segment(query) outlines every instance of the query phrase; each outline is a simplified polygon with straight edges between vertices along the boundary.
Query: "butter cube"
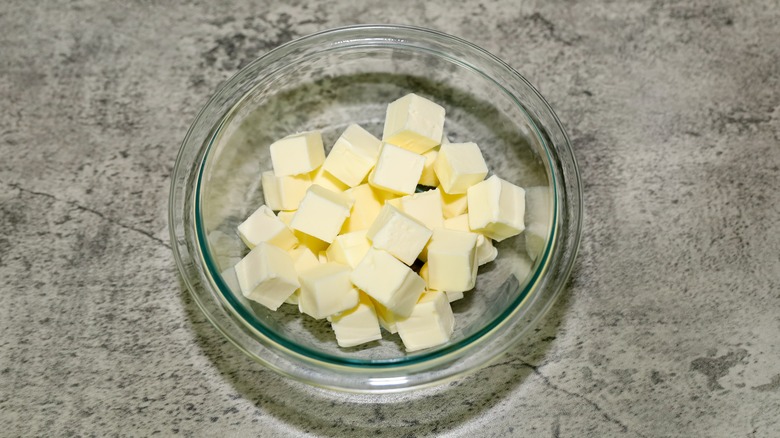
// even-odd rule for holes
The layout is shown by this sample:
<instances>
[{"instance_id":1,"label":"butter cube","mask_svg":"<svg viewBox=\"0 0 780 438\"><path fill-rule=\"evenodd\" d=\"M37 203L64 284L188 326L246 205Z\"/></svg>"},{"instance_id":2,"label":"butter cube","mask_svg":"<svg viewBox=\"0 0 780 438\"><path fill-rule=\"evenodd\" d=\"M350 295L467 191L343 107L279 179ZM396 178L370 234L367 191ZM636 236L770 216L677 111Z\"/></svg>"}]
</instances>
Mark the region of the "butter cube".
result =
<instances>
[{"instance_id":1,"label":"butter cube","mask_svg":"<svg viewBox=\"0 0 780 438\"><path fill-rule=\"evenodd\" d=\"M242 293L245 297L261 304L275 311L300 285L291 256L285 251L275 246L265 242L259 242L243 259L236 264L235 270Z\"/></svg>"},{"instance_id":2,"label":"butter cube","mask_svg":"<svg viewBox=\"0 0 780 438\"><path fill-rule=\"evenodd\" d=\"M343 192L349 188L348 186L329 173L321 166L316 170L310 173L310 176L313 184L318 185L329 190L336 192Z\"/></svg>"},{"instance_id":3,"label":"butter cube","mask_svg":"<svg viewBox=\"0 0 780 438\"><path fill-rule=\"evenodd\" d=\"M273 171L266 171L261 175L262 184L266 205L273 210L293 210L297 209L307 190L312 184L310 176L307 174L283 176L276 176Z\"/></svg>"},{"instance_id":4,"label":"butter cube","mask_svg":"<svg viewBox=\"0 0 780 438\"><path fill-rule=\"evenodd\" d=\"M360 292L358 305L353 308L333 316L331 319L331 325L335 333L339 347L351 347L381 339L381 333L376 310L370 298L364 294Z\"/></svg>"},{"instance_id":5,"label":"butter cube","mask_svg":"<svg viewBox=\"0 0 780 438\"><path fill-rule=\"evenodd\" d=\"M395 194L406 195L414 193L419 180L421 176L425 161L425 157L392 144L386 143L382 146L376 166L369 176L368 182L375 187Z\"/></svg>"},{"instance_id":6,"label":"butter cube","mask_svg":"<svg viewBox=\"0 0 780 438\"><path fill-rule=\"evenodd\" d=\"M460 299L464 298L464 293L459 291L443 291L446 295L449 302L453 302ZM428 273L428 263L425 263L420 269L419 274L427 284L429 280ZM425 293L436 291L429 287L428 287Z\"/></svg>"},{"instance_id":7,"label":"butter cube","mask_svg":"<svg viewBox=\"0 0 780 438\"><path fill-rule=\"evenodd\" d=\"M497 257L498 253L497 249L494 247L491 239L481 234L478 234L477 241L477 257L478 265L481 266L492 261ZM469 227L469 223L468 214L464 214L452 218L444 220L444 228L463 231L472 231Z\"/></svg>"},{"instance_id":8,"label":"butter cube","mask_svg":"<svg viewBox=\"0 0 780 438\"><path fill-rule=\"evenodd\" d=\"M547 238L550 213L549 209L550 191L548 187L531 187L526 189L525 198L526 205L525 212L524 223L526 227L524 233L527 253L532 260L536 259L544 249Z\"/></svg>"},{"instance_id":9,"label":"butter cube","mask_svg":"<svg viewBox=\"0 0 780 438\"><path fill-rule=\"evenodd\" d=\"M467 194L448 194L441 190L442 204L443 212L445 219L457 216L467 212L468 203L467 202Z\"/></svg>"},{"instance_id":10,"label":"butter cube","mask_svg":"<svg viewBox=\"0 0 780 438\"><path fill-rule=\"evenodd\" d=\"M443 191L449 194L461 194L466 193L469 187L483 180L488 173L488 169L477 143L451 143L442 145L439 151L434 167L435 172Z\"/></svg>"},{"instance_id":11,"label":"butter cube","mask_svg":"<svg viewBox=\"0 0 780 438\"><path fill-rule=\"evenodd\" d=\"M300 245L288 251L293 261L296 272L298 274L319 265L320 263L316 255L307 247L303 245ZM298 301L300 289L298 289L284 301L285 303L294 304L298 304Z\"/></svg>"},{"instance_id":12,"label":"butter cube","mask_svg":"<svg viewBox=\"0 0 780 438\"><path fill-rule=\"evenodd\" d=\"M336 142L324 162L323 169L351 188L361 183L376 164L381 146L381 141L357 124L353 124L348 126Z\"/></svg>"},{"instance_id":13,"label":"butter cube","mask_svg":"<svg viewBox=\"0 0 780 438\"><path fill-rule=\"evenodd\" d=\"M293 217L295 213L295 209L291 211L279 211L277 214L278 219L282 221L283 223L289 227L291 223Z\"/></svg>"},{"instance_id":14,"label":"butter cube","mask_svg":"<svg viewBox=\"0 0 780 438\"><path fill-rule=\"evenodd\" d=\"M432 233L424 224L397 209L391 205L385 204L376 220L368 230L366 235L372 242L372 247L386 251L408 265L412 264L428 241Z\"/></svg>"},{"instance_id":15,"label":"butter cube","mask_svg":"<svg viewBox=\"0 0 780 438\"><path fill-rule=\"evenodd\" d=\"M320 265L320 262L318 258L308 247L301 245L288 251L293 261L295 270L299 275L304 272Z\"/></svg>"},{"instance_id":16,"label":"butter cube","mask_svg":"<svg viewBox=\"0 0 780 438\"><path fill-rule=\"evenodd\" d=\"M392 334L397 332L396 322L396 318L394 314L381 304L372 299L372 303L373 303L376 311L380 326L387 331Z\"/></svg>"},{"instance_id":17,"label":"butter cube","mask_svg":"<svg viewBox=\"0 0 780 438\"><path fill-rule=\"evenodd\" d=\"M389 104L387 110L383 134L383 141L397 145L416 153L421 154L438 145L442 137L445 117L445 109L432 101L411 93Z\"/></svg>"},{"instance_id":18,"label":"butter cube","mask_svg":"<svg viewBox=\"0 0 780 438\"><path fill-rule=\"evenodd\" d=\"M443 227L447 229L463 231L471 232L469 224L468 214L462 214L451 218L445 219L443 223Z\"/></svg>"},{"instance_id":19,"label":"butter cube","mask_svg":"<svg viewBox=\"0 0 780 438\"><path fill-rule=\"evenodd\" d=\"M266 242L285 250L292 248L299 243L292 232L280 219L276 217L271 209L267 205L262 205L243 222L237 228L239 236L244 243L251 249L262 242Z\"/></svg>"},{"instance_id":20,"label":"butter cube","mask_svg":"<svg viewBox=\"0 0 780 438\"><path fill-rule=\"evenodd\" d=\"M271 144L270 151L275 176L280 176L297 175L310 172L322 165L325 159L324 149L320 132L315 131L311 131L288 136Z\"/></svg>"},{"instance_id":21,"label":"butter cube","mask_svg":"<svg viewBox=\"0 0 780 438\"><path fill-rule=\"evenodd\" d=\"M525 190L494 175L468 189L468 204L469 224L471 229L481 233L499 242L507 238L518 234L524 230Z\"/></svg>"},{"instance_id":22,"label":"butter cube","mask_svg":"<svg viewBox=\"0 0 780 438\"><path fill-rule=\"evenodd\" d=\"M449 341L454 330L454 316L447 297L445 293L438 291L432 291L424 294L415 305L410 315L405 318L399 318L396 323L398 332L408 352L415 351L440 345Z\"/></svg>"},{"instance_id":23,"label":"butter cube","mask_svg":"<svg viewBox=\"0 0 780 438\"><path fill-rule=\"evenodd\" d=\"M353 201L346 195L328 190L318 185L312 185L308 190L293 218L291 224L292 228L317 238L330 244L338 233L347 217L349 216Z\"/></svg>"},{"instance_id":24,"label":"butter cube","mask_svg":"<svg viewBox=\"0 0 780 438\"><path fill-rule=\"evenodd\" d=\"M389 198L385 200L385 205L390 205L400 211L403 211L402 202L402 197L395 197L393 198Z\"/></svg>"},{"instance_id":25,"label":"butter cube","mask_svg":"<svg viewBox=\"0 0 780 438\"><path fill-rule=\"evenodd\" d=\"M329 260L327 256L327 251L323 250L325 251L320 251L318 254L318 259L321 264L324 264L329 262Z\"/></svg>"},{"instance_id":26,"label":"butter cube","mask_svg":"<svg viewBox=\"0 0 780 438\"><path fill-rule=\"evenodd\" d=\"M472 289L475 285L477 273L477 263L476 248L478 235L474 233L441 228L434 230L428 249L427 259L429 280L428 287L435 290L460 292Z\"/></svg>"},{"instance_id":27,"label":"butter cube","mask_svg":"<svg viewBox=\"0 0 780 438\"><path fill-rule=\"evenodd\" d=\"M328 248L326 252L328 260L344 264L354 268L363 258L370 247L371 243L366 237L366 231L362 230L337 236Z\"/></svg>"},{"instance_id":28,"label":"butter cube","mask_svg":"<svg viewBox=\"0 0 780 438\"><path fill-rule=\"evenodd\" d=\"M434 164L436 159L438 155L438 149L434 148L422 154L425 160L422 173L420 179L418 183L425 186L435 187L440 184L434 170Z\"/></svg>"},{"instance_id":29,"label":"butter cube","mask_svg":"<svg viewBox=\"0 0 780 438\"><path fill-rule=\"evenodd\" d=\"M464 294L463 292L451 291L444 291L446 296L447 296L448 302L452 303L453 302L458 300L464 298Z\"/></svg>"},{"instance_id":30,"label":"butter cube","mask_svg":"<svg viewBox=\"0 0 780 438\"><path fill-rule=\"evenodd\" d=\"M334 314L353 308L358 304L358 292L350 282L350 267L336 263L325 263L299 274L300 285L299 304L301 311L317 319L322 319Z\"/></svg>"},{"instance_id":31,"label":"butter cube","mask_svg":"<svg viewBox=\"0 0 780 438\"><path fill-rule=\"evenodd\" d=\"M350 277L352 283L390 311L399 316L408 316L418 299L425 289L425 282L412 270L387 252L371 248L360 263L355 267Z\"/></svg>"},{"instance_id":32,"label":"butter cube","mask_svg":"<svg viewBox=\"0 0 780 438\"><path fill-rule=\"evenodd\" d=\"M344 192L354 201L350 216L344 223L341 230L342 234L361 230L367 230L375 220L382 208L385 198L383 193L367 184L361 184Z\"/></svg>"},{"instance_id":33,"label":"butter cube","mask_svg":"<svg viewBox=\"0 0 780 438\"><path fill-rule=\"evenodd\" d=\"M418 220L431 230L442 227L444 221L441 197L439 188L406 196L401 198L402 212Z\"/></svg>"}]
</instances>

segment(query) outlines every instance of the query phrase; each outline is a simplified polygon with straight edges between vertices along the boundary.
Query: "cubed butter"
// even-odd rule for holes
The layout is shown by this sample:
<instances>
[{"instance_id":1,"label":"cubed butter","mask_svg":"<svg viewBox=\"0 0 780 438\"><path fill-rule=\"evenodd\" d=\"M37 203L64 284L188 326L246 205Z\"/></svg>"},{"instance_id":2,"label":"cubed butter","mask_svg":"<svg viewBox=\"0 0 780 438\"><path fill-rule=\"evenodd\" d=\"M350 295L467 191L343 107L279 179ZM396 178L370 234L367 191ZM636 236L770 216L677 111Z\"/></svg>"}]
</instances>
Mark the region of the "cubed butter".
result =
<instances>
[{"instance_id":1,"label":"cubed butter","mask_svg":"<svg viewBox=\"0 0 780 438\"><path fill-rule=\"evenodd\" d=\"M317 185L312 185L308 190L293 218L290 226L294 229L310 235L330 244L339 232L345 220L349 216L353 201L345 194L331 191Z\"/></svg>"},{"instance_id":2,"label":"cubed butter","mask_svg":"<svg viewBox=\"0 0 780 438\"><path fill-rule=\"evenodd\" d=\"M481 234L478 234L477 243L477 255L478 265L481 266L492 261L497 257L498 253L497 249L494 247L491 239ZM464 214L452 218L444 220L444 228L456 230L473 232L469 227L469 223L468 214Z\"/></svg>"},{"instance_id":3,"label":"cubed butter","mask_svg":"<svg viewBox=\"0 0 780 438\"><path fill-rule=\"evenodd\" d=\"M396 323L397 329L407 351L411 352L444 344L450 339L454 330L454 316L446 294L440 291L431 291L424 294L416 304L408 317L398 319Z\"/></svg>"},{"instance_id":4,"label":"cubed butter","mask_svg":"<svg viewBox=\"0 0 780 438\"><path fill-rule=\"evenodd\" d=\"M382 190L401 195L413 194L421 176L425 161L425 157L392 144L384 143L381 149L376 166L369 176L368 180L371 185Z\"/></svg>"},{"instance_id":5,"label":"cubed butter","mask_svg":"<svg viewBox=\"0 0 780 438\"><path fill-rule=\"evenodd\" d=\"M525 190L494 175L489 178L469 188L468 193L468 203L469 225L472 230L479 232L499 242L507 238L518 234L524 230Z\"/></svg>"},{"instance_id":6,"label":"cubed butter","mask_svg":"<svg viewBox=\"0 0 780 438\"><path fill-rule=\"evenodd\" d=\"M461 194L466 193L469 187L482 181L488 173L488 169L477 143L449 143L441 146L434 165L435 173L444 192L448 194Z\"/></svg>"},{"instance_id":7,"label":"cubed butter","mask_svg":"<svg viewBox=\"0 0 780 438\"><path fill-rule=\"evenodd\" d=\"M372 241L372 247L386 251L408 265L412 264L428 241L432 233L424 224L397 209L391 205L385 204L376 220L368 230L366 236Z\"/></svg>"},{"instance_id":8,"label":"cubed butter","mask_svg":"<svg viewBox=\"0 0 780 438\"><path fill-rule=\"evenodd\" d=\"M348 126L336 142L324 162L323 169L348 186L354 187L360 184L376 164L381 146L381 141L357 124L353 124Z\"/></svg>"},{"instance_id":9,"label":"cubed butter","mask_svg":"<svg viewBox=\"0 0 780 438\"><path fill-rule=\"evenodd\" d=\"M444 221L441 197L439 188L406 196L401 198L402 212L418 220L431 230L442 227Z\"/></svg>"},{"instance_id":10,"label":"cubed butter","mask_svg":"<svg viewBox=\"0 0 780 438\"><path fill-rule=\"evenodd\" d=\"M460 299L464 298L464 293L459 291L443 291L446 295L449 302L453 302ZM419 274L427 284L429 279L428 274L428 263L425 263L420 269ZM428 286L426 292L436 291Z\"/></svg>"},{"instance_id":11,"label":"cubed butter","mask_svg":"<svg viewBox=\"0 0 780 438\"><path fill-rule=\"evenodd\" d=\"M527 253L532 260L535 260L544 249L548 232L550 212L549 207L550 188L543 186L526 188L525 198L526 202L525 209L524 225L526 226L524 233Z\"/></svg>"},{"instance_id":12,"label":"cubed butter","mask_svg":"<svg viewBox=\"0 0 780 438\"><path fill-rule=\"evenodd\" d=\"M380 326L387 331L392 334L397 333L396 320L395 315L384 306L376 301L372 299L372 303L373 303L376 311Z\"/></svg>"},{"instance_id":13,"label":"cubed butter","mask_svg":"<svg viewBox=\"0 0 780 438\"><path fill-rule=\"evenodd\" d=\"M368 184L361 184L344 192L354 201L349 217L342 226L341 233L347 233L362 230L367 230L371 225L379 214L385 200L384 192L375 189Z\"/></svg>"},{"instance_id":14,"label":"cubed butter","mask_svg":"<svg viewBox=\"0 0 780 438\"><path fill-rule=\"evenodd\" d=\"M262 205L243 222L237 228L239 236L244 243L251 249L262 242L266 242L285 250L292 248L299 243L292 232L273 212L268 206Z\"/></svg>"},{"instance_id":15,"label":"cubed butter","mask_svg":"<svg viewBox=\"0 0 780 438\"><path fill-rule=\"evenodd\" d=\"M360 293L358 305L353 308L338 314L332 316L331 321L331 325L335 333L339 347L351 347L381 339L381 333L376 310L371 300L367 295Z\"/></svg>"},{"instance_id":16,"label":"cubed butter","mask_svg":"<svg viewBox=\"0 0 780 438\"><path fill-rule=\"evenodd\" d=\"M437 104L416 94L410 93L388 105L383 134L383 141L397 145L416 153L421 154L438 145L442 137L445 117L445 109Z\"/></svg>"},{"instance_id":17,"label":"cubed butter","mask_svg":"<svg viewBox=\"0 0 780 438\"><path fill-rule=\"evenodd\" d=\"M276 176L273 171L265 171L261 177L264 196L267 206L274 210L296 210L307 190L312 184L309 174L292 175L284 176Z\"/></svg>"},{"instance_id":18,"label":"cubed butter","mask_svg":"<svg viewBox=\"0 0 780 438\"><path fill-rule=\"evenodd\" d=\"M293 260L295 269L298 274L319 265L320 263L316 255L307 247L303 245L300 245L288 251ZM285 303L294 304L298 304L298 301L300 289L298 289L284 301Z\"/></svg>"},{"instance_id":19,"label":"cubed butter","mask_svg":"<svg viewBox=\"0 0 780 438\"><path fill-rule=\"evenodd\" d=\"M358 304L358 292L350 282L350 270L348 266L336 263L324 263L299 274L300 285L299 304L301 311L317 319L321 319L352 308Z\"/></svg>"},{"instance_id":20,"label":"cubed butter","mask_svg":"<svg viewBox=\"0 0 780 438\"><path fill-rule=\"evenodd\" d=\"M235 265L235 270L242 293L246 298L255 301L272 310L276 310L300 285L292 257L285 251L275 246L265 242L260 242L240 261Z\"/></svg>"},{"instance_id":21,"label":"cubed butter","mask_svg":"<svg viewBox=\"0 0 780 438\"><path fill-rule=\"evenodd\" d=\"M467 202L467 194L448 194L441 190L443 212L445 219L457 216L467 212L468 203Z\"/></svg>"},{"instance_id":22,"label":"cubed butter","mask_svg":"<svg viewBox=\"0 0 780 438\"><path fill-rule=\"evenodd\" d=\"M318 259L321 264L328 263L329 261L328 257L327 256L327 251L325 250L318 252Z\"/></svg>"},{"instance_id":23,"label":"cubed butter","mask_svg":"<svg viewBox=\"0 0 780 438\"><path fill-rule=\"evenodd\" d=\"M478 236L474 233L440 228L434 231L427 252L428 276L429 276L428 287L435 290L459 292L468 291L475 286L477 271L476 245Z\"/></svg>"},{"instance_id":24,"label":"cubed butter","mask_svg":"<svg viewBox=\"0 0 780 438\"><path fill-rule=\"evenodd\" d=\"M355 268L350 276L352 283L396 315L401 316L408 316L418 299L425 289L425 282L412 270L386 251L371 248L360 263Z\"/></svg>"},{"instance_id":25,"label":"cubed butter","mask_svg":"<svg viewBox=\"0 0 780 438\"><path fill-rule=\"evenodd\" d=\"M318 185L329 190L336 192L343 192L349 188L348 186L329 173L321 166L321 167L310 173L312 184Z\"/></svg>"},{"instance_id":26,"label":"cubed butter","mask_svg":"<svg viewBox=\"0 0 780 438\"><path fill-rule=\"evenodd\" d=\"M426 186L435 187L440 184L434 170L434 164L436 159L438 155L438 149L434 148L422 154L425 160L422 173L420 179L418 183Z\"/></svg>"},{"instance_id":27,"label":"cubed butter","mask_svg":"<svg viewBox=\"0 0 780 438\"><path fill-rule=\"evenodd\" d=\"M366 230L353 232L339 235L335 238L333 242L328 248L326 252L328 260L344 264L354 268L363 258L370 247L371 243L366 236Z\"/></svg>"},{"instance_id":28,"label":"cubed butter","mask_svg":"<svg viewBox=\"0 0 780 438\"><path fill-rule=\"evenodd\" d=\"M290 211L278 211L277 216L283 223L289 227L292 221L292 219L295 213L295 210Z\"/></svg>"},{"instance_id":29,"label":"cubed butter","mask_svg":"<svg viewBox=\"0 0 780 438\"><path fill-rule=\"evenodd\" d=\"M270 151L275 176L280 176L297 175L310 172L316 169L323 164L325 157L324 149L320 132L316 131L311 131L288 136L271 144Z\"/></svg>"}]
</instances>

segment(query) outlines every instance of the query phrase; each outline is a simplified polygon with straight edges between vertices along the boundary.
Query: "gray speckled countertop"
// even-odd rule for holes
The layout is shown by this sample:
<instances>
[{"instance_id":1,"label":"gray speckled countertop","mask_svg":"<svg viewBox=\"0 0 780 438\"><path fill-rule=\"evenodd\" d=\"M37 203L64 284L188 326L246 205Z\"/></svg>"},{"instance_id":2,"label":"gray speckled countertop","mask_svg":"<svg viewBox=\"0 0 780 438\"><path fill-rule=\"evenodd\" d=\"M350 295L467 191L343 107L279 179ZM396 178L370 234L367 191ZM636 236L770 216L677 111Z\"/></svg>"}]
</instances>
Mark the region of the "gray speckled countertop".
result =
<instances>
[{"instance_id":1,"label":"gray speckled countertop","mask_svg":"<svg viewBox=\"0 0 780 438\"><path fill-rule=\"evenodd\" d=\"M778 1L559 1L541 2L481 1L455 7L380 1L282 2L31 2L14 0L0 6L0 436L133 435L412 436L780 436L780 26ZM251 59L292 38L325 28L367 22L409 23L436 28L473 41L515 66L547 97L567 127L582 168L586 209L582 250L568 289L536 334L484 372L442 388L391 396L352 396L328 393L284 380L241 355L202 316L178 279L169 245L166 219L169 177L179 144L194 116L216 86Z\"/></svg>"}]
</instances>

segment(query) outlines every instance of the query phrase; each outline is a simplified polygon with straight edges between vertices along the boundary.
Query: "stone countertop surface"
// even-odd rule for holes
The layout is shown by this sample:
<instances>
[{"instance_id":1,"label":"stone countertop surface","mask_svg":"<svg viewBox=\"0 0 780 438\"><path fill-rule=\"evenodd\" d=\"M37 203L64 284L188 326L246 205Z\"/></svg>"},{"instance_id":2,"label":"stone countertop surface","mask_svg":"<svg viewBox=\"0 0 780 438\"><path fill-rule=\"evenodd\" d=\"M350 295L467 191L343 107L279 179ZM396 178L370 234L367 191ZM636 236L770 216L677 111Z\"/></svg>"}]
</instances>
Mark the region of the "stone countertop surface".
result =
<instances>
[{"instance_id":1,"label":"stone countertop surface","mask_svg":"<svg viewBox=\"0 0 780 438\"><path fill-rule=\"evenodd\" d=\"M0 4L0 334L0 436L357 436L503 436L777 437L780 429L780 3L773 1L503 1L464 2L455 7L426 2L233 2L196 0L177 2L32 2L13 0ZM288 381L244 357L206 321L179 280L169 245L167 214L169 179L181 140L200 107L219 84L252 59L293 38L335 26L378 22L416 24L452 33L488 49L519 70L547 97L567 128L581 167L586 208L581 252L567 290L537 331L488 370L443 387L402 394L378 396L335 394Z\"/></svg>"}]
</instances>

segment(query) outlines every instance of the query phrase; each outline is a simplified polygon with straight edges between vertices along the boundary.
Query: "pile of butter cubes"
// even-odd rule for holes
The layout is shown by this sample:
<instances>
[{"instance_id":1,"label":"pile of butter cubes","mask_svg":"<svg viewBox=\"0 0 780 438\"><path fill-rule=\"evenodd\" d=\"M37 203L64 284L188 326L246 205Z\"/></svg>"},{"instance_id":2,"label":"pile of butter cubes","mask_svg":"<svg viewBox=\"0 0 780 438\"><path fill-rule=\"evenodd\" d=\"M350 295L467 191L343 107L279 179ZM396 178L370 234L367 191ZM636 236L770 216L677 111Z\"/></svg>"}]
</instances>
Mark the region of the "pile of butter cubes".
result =
<instances>
[{"instance_id":1,"label":"pile of butter cubes","mask_svg":"<svg viewBox=\"0 0 780 438\"><path fill-rule=\"evenodd\" d=\"M494 175L486 179L488 168L477 143L449 143L444 136L445 108L416 94L409 94L388 105L382 140L355 124L347 126L326 157L320 132L305 132L283 138L270 145L273 170L262 173L265 202L237 228L239 236L251 251L234 267L243 296L276 311L284 303L296 304L302 314L331 322L339 347L350 347L381 339L381 329L398 334L408 352L445 344L453 334L455 320L449 304L476 286L478 266L494 261L498 253L492 241L501 241L524 231L525 190ZM421 186L431 189L416 193Z\"/></svg>"}]
</instances>

